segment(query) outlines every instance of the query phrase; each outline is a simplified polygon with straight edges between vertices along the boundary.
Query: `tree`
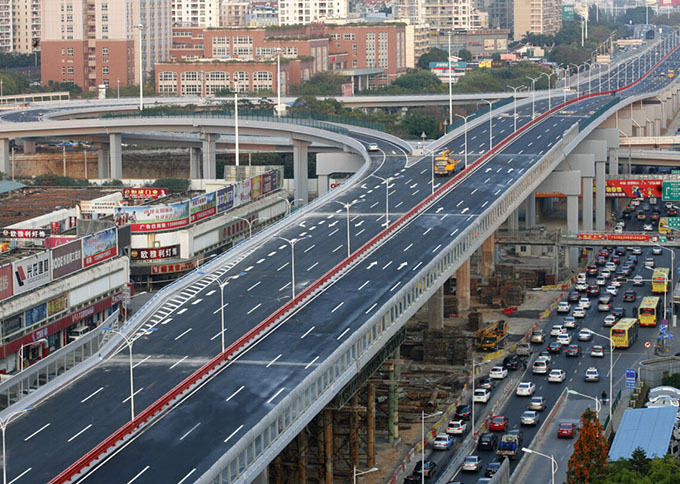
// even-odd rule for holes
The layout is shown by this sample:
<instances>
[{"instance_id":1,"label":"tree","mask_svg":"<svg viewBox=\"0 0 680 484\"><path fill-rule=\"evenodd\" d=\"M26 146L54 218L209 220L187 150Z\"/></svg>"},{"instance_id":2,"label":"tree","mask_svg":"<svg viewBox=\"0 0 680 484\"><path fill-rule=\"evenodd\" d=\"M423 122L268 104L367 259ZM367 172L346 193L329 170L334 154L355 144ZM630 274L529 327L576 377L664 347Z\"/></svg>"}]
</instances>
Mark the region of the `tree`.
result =
<instances>
[{"instance_id":1,"label":"tree","mask_svg":"<svg viewBox=\"0 0 680 484\"><path fill-rule=\"evenodd\" d=\"M306 81L299 84L293 84L289 85L289 93L292 95L338 95L342 94L342 84L352 82L349 77L336 74L330 71L324 71L318 73Z\"/></svg>"},{"instance_id":2,"label":"tree","mask_svg":"<svg viewBox=\"0 0 680 484\"><path fill-rule=\"evenodd\" d=\"M491 57L492 61L497 62L501 61L501 57L500 53L493 53Z\"/></svg>"},{"instance_id":3,"label":"tree","mask_svg":"<svg viewBox=\"0 0 680 484\"><path fill-rule=\"evenodd\" d=\"M568 462L567 479L567 484L587 484L596 480L606 474L608 446L603 434L602 427L596 413L589 409L582 414L581 421L581 426L578 438L574 445L574 451Z\"/></svg>"},{"instance_id":4,"label":"tree","mask_svg":"<svg viewBox=\"0 0 680 484\"><path fill-rule=\"evenodd\" d=\"M429 70L429 62L444 62L448 61L448 52L442 49L437 48L433 47L430 51L420 56L418 60L417 65L420 69Z\"/></svg>"},{"instance_id":5,"label":"tree","mask_svg":"<svg viewBox=\"0 0 680 484\"><path fill-rule=\"evenodd\" d=\"M465 49L462 49L458 51L458 57L459 57L464 61L468 62L472 60L472 54L469 50Z\"/></svg>"},{"instance_id":6,"label":"tree","mask_svg":"<svg viewBox=\"0 0 680 484\"><path fill-rule=\"evenodd\" d=\"M641 447L637 447L631 455L630 464L632 469L636 471L641 475L645 475L649 472L650 466L650 461L647 457L645 451Z\"/></svg>"}]
</instances>

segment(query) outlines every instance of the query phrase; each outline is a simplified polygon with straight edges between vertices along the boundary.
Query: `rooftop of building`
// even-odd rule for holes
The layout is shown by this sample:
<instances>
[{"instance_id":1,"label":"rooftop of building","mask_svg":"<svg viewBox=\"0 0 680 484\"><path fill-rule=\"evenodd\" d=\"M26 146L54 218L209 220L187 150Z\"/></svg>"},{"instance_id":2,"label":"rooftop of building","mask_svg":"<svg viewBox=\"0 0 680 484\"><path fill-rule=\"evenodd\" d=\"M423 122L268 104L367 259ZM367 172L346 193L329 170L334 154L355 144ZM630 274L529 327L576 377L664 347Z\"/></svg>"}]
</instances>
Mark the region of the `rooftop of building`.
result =
<instances>
[{"instance_id":1,"label":"rooftop of building","mask_svg":"<svg viewBox=\"0 0 680 484\"><path fill-rule=\"evenodd\" d=\"M630 459L633 451L638 447L642 448L648 457L662 457L667 454L677 415L677 408L670 406L665 407L634 409L626 409L609 451L609 460L614 461L621 458Z\"/></svg>"}]
</instances>

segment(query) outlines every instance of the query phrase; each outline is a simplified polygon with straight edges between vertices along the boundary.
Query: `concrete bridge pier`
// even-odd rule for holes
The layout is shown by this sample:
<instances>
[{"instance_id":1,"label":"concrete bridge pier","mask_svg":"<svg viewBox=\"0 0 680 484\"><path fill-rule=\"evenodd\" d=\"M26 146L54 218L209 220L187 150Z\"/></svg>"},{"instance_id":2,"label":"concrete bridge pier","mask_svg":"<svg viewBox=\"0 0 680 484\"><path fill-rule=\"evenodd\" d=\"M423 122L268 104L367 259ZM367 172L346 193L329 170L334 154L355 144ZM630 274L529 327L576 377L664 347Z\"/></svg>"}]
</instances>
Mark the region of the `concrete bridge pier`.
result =
<instances>
[{"instance_id":1,"label":"concrete bridge pier","mask_svg":"<svg viewBox=\"0 0 680 484\"><path fill-rule=\"evenodd\" d=\"M202 143L202 151L203 179L216 179L216 142L220 135L213 133L204 133L201 139Z\"/></svg>"},{"instance_id":2,"label":"concrete bridge pier","mask_svg":"<svg viewBox=\"0 0 680 484\"><path fill-rule=\"evenodd\" d=\"M606 220L605 205L605 184L606 168L605 163L608 159L607 144L607 140L595 139L589 139L580 143L572 152L572 154L593 154L595 165L595 230L602 231L605 229Z\"/></svg>"},{"instance_id":3,"label":"concrete bridge pier","mask_svg":"<svg viewBox=\"0 0 680 484\"><path fill-rule=\"evenodd\" d=\"M10 145L10 139L0 139L0 172L6 175L11 175Z\"/></svg>"},{"instance_id":4,"label":"concrete bridge pier","mask_svg":"<svg viewBox=\"0 0 680 484\"><path fill-rule=\"evenodd\" d=\"M101 143L98 148L97 155L98 153L98 178L102 179L106 178L110 178L110 151L108 143Z\"/></svg>"},{"instance_id":5,"label":"concrete bridge pier","mask_svg":"<svg viewBox=\"0 0 680 484\"><path fill-rule=\"evenodd\" d=\"M24 139L23 144L23 153L26 154L34 154L35 152L35 140L29 139Z\"/></svg>"},{"instance_id":6,"label":"concrete bridge pier","mask_svg":"<svg viewBox=\"0 0 680 484\"><path fill-rule=\"evenodd\" d=\"M294 191L295 206L302 206L308 203L309 198L308 181L308 147L310 143L306 141L293 139Z\"/></svg>"},{"instance_id":7,"label":"concrete bridge pier","mask_svg":"<svg viewBox=\"0 0 680 484\"><path fill-rule=\"evenodd\" d=\"M200 176L201 148L190 147L190 178L195 179L201 178Z\"/></svg>"},{"instance_id":8,"label":"concrete bridge pier","mask_svg":"<svg viewBox=\"0 0 680 484\"><path fill-rule=\"evenodd\" d=\"M110 133L109 136L110 162L110 177L114 179L120 179L123 177L122 170L122 145L121 141L122 137L121 133Z\"/></svg>"},{"instance_id":9,"label":"concrete bridge pier","mask_svg":"<svg viewBox=\"0 0 680 484\"><path fill-rule=\"evenodd\" d=\"M519 229L519 209L515 209L508 217L507 222L507 230L512 232L513 231L518 231Z\"/></svg>"},{"instance_id":10,"label":"concrete bridge pier","mask_svg":"<svg viewBox=\"0 0 680 484\"><path fill-rule=\"evenodd\" d=\"M330 175L340 173L352 174L359 170L364 163L364 159L360 156L353 153L318 153L316 156L317 163L316 168L318 192L319 197L323 195L331 189L329 181ZM372 181L378 181L376 178Z\"/></svg>"},{"instance_id":11,"label":"concrete bridge pier","mask_svg":"<svg viewBox=\"0 0 680 484\"><path fill-rule=\"evenodd\" d=\"M456 271L456 287L457 305L458 313L469 310L470 308L470 262L468 258Z\"/></svg>"},{"instance_id":12,"label":"concrete bridge pier","mask_svg":"<svg viewBox=\"0 0 680 484\"><path fill-rule=\"evenodd\" d=\"M482 244L481 249L481 275L484 282L488 281L489 278L493 276L495 269L495 234L492 233Z\"/></svg>"},{"instance_id":13,"label":"concrete bridge pier","mask_svg":"<svg viewBox=\"0 0 680 484\"><path fill-rule=\"evenodd\" d=\"M430 298L428 302L428 329L443 329L444 325L443 321L444 317L444 295L443 286L440 286Z\"/></svg>"},{"instance_id":14,"label":"concrete bridge pier","mask_svg":"<svg viewBox=\"0 0 680 484\"><path fill-rule=\"evenodd\" d=\"M525 203L525 228L530 229L536 226L536 197L535 192L531 192L527 197Z\"/></svg>"}]
</instances>

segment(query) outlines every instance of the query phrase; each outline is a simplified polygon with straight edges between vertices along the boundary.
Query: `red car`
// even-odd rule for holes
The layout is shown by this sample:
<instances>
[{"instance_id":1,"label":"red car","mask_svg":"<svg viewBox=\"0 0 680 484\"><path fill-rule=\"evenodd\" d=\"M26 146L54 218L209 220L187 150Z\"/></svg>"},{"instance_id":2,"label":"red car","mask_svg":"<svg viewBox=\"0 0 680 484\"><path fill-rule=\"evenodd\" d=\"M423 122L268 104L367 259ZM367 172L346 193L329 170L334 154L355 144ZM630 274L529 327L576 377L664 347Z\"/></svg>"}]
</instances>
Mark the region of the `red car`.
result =
<instances>
[{"instance_id":1,"label":"red car","mask_svg":"<svg viewBox=\"0 0 680 484\"><path fill-rule=\"evenodd\" d=\"M572 423L560 423L558 427L558 438L573 438L575 430L575 425Z\"/></svg>"},{"instance_id":2,"label":"red car","mask_svg":"<svg viewBox=\"0 0 680 484\"><path fill-rule=\"evenodd\" d=\"M508 424L508 418L503 416L495 416L490 419L489 429L497 431L506 431Z\"/></svg>"}]
</instances>

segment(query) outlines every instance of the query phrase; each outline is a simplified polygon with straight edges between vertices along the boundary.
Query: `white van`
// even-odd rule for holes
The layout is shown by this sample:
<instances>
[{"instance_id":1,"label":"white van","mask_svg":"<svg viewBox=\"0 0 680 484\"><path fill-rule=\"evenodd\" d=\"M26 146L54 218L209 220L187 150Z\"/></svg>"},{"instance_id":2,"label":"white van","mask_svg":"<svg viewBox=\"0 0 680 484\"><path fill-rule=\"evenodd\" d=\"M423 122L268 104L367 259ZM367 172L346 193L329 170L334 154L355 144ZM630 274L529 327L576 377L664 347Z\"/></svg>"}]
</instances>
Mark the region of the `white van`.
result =
<instances>
[{"instance_id":1,"label":"white van","mask_svg":"<svg viewBox=\"0 0 680 484\"><path fill-rule=\"evenodd\" d=\"M78 326L69 332L69 340L74 341L78 339L84 335L89 331L89 327L86 325L81 325L83 326Z\"/></svg>"},{"instance_id":2,"label":"white van","mask_svg":"<svg viewBox=\"0 0 680 484\"><path fill-rule=\"evenodd\" d=\"M577 283L584 283L588 280L587 279L586 273L582 273L584 272L577 274Z\"/></svg>"}]
</instances>

